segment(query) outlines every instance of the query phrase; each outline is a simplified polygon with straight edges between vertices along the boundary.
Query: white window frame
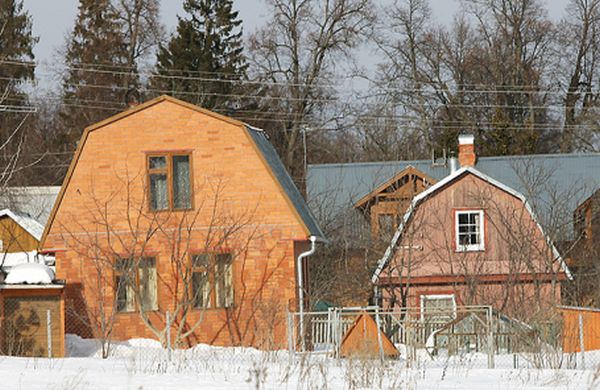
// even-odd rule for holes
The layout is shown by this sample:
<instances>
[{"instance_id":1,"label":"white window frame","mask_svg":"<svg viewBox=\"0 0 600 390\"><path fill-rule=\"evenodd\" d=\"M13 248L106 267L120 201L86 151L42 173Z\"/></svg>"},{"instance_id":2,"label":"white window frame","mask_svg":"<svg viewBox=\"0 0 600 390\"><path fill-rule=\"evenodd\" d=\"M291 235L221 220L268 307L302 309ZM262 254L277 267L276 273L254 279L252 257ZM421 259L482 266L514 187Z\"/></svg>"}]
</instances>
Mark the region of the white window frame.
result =
<instances>
[{"instance_id":1,"label":"white window frame","mask_svg":"<svg viewBox=\"0 0 600 390\"><path fill-rule=\"evenodd\" d=\"M425 319L425 300L444 299L452 298L452 319L456 318L457 307L455 294L428 294L426 295L420 295L420 304L421 320L424 321Z\"/></svg>"},{"instance_id":2,"label":"white window frame","mask_svg":"<svg viewBox=\"0 0 600 390\"><path fill-rule=\"evenodd\" d=\"M455 210L454 216L455 230L455 237L456 251L459 252L482 251L485 250L485 223L484 219L485 217L484 210L480 209L473 209L469 210ZM479 244L472 244L464 245L460 243L459 226L459 215L466 214L475 214L475 213L479 214L479 219L481 224L479 232L479 236L480 240Z\"/></svg>"}]
</instances>

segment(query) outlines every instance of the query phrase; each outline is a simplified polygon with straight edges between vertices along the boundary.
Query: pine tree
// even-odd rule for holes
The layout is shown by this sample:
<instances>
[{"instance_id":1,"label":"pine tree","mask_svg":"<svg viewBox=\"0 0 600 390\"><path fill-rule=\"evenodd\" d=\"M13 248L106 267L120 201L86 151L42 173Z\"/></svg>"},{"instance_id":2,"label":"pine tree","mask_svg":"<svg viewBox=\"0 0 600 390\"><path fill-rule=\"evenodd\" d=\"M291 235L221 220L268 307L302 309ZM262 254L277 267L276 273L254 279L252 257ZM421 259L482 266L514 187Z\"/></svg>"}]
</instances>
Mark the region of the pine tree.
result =
<instances>
[{"instance_id":1,"label":"pine tree","mask_svg":"<svg viewBox=\"0 0 600 390\"><path fill-rule=\"evenodd\" d=\"M187 17L178 17L177 31L166 46L160 46L157 56L156 73L152 80L152 88L172 95L209 109L232 109L237 101L233 96L239 86L236 82L244 78L247 67L246 59L243 54L241 21L238 17L238 12L233 10L233 0L185 0L184 7Z\"/></svg>"},{"instance_id":2,"label":"pine tree","mask_svg":"<svg viewBox=\"0 0 600 390\"><path fill-rule=\"evenodd\" d=\"M80 0L78 15L66 49L65 63L67 71L63 79L63 106L60 113L63 131L57 141L65 151L72 151L85 126L99 121L125 108L126 104L125 99L128 87L137 84L137 76L134 70L127 67L128 52L117 16L109 0Z\"/></svg>"},{"instance_id":3,"label":"pine tree","mask_svg":"<svg viewBox=\"0 0 600 390\"><path fill-rule=\"evenodd\" d=\"M8 61L18 61L30 62L34 60L33 47L38 40L32 33L32 23L30 15L24 10L22 1L14 0L0 0L0 62L0 75L2 75L2 79L0 79L0 93L7 91L11 94L17 94L21 96L22 92L19 89L21 83L28 80L33 80L35 67L16 64Z\"/></svg>"},{"instance_id":4,"label":"pine tree","mask_svg":"<svg viewBox=\"0 0 600 390\"><path fill-rule=\"evenodd\" d=\"M6 110L0 111L0 189L11 180L16 169L22 159L18 152L19 146L23 144L31 116L18 110L26 110L24 106L29 106L29 98L23 88L23 84L34 79L35 66L34 61L33 47L38 40L32 33L32 23L30 15L23 8L23 2L18 0L0 0L0 105L11 106Z\"/></svg>"}]
</instances>

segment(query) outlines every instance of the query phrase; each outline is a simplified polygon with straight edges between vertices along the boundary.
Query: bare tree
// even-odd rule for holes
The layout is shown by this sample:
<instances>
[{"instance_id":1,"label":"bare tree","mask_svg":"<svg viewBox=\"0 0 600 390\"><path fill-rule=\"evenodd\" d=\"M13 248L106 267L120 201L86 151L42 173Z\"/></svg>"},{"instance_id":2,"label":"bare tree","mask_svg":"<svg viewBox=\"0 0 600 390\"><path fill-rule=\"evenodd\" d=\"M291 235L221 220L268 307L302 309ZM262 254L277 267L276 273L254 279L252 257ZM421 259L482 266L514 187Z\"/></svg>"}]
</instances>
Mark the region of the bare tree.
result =
<instances>
[{"instance_id":1,"label":"bare tree","mask_svg":"<svg viewBox=\"0 0 600 390\"><path fill-rule=\"evenodd\" d=\"M193 190L206 195L194 203L194 211L150 212L145 194L141 197L135 195L134 188L138 188L141 177L119 178L120 185L108 195L92 195L93 203L75 223L61 224L62 240L85 266L85 271L80 274L82 289L75 293L69 293L67 331L101 339L103 356L108 356L112 339L116 338L122 312L135 314L151 335L166 345L169 335L173 347L189 346L198 342L198 336L208 308L224 308L223 328L218 332L229 334L230 342L234 345L250 343L267 347L273 347L274 330L283 320L281 314L285 311L278 297L269 295L267 288L272 288L273 278L287 258L266 245L265 235L269 233L260 228L255 213L256 206L249 205L244 209L233 210L224 181L220 179L206 183ZM248 253L261 249L272 261L266 261L262 264L248 263ZM250 268L253 281L247 281Z\"/></svg>"},{"instance_id":2,"label":"bare tree","mask_svg":"<svg viewBox=\"0 0 600 390\"><path fill-rule=\"evenodd\" d=\"M250 38L248 55L251 65L250 72L257 80L272 84L263 91L257 91L257 96L266 95L265 104L260 104L268 117L272 111L280 120L273 127L277 129L273 134L274 143L279 150L285 165L297 182L301 182L304 175L301 155L302 145L302 132L311 127L322 128L337 115L324 102L330 100L335 94L332 88L324 86L332 84L329 80L336 70L336 63L352 60L352 50L362 41L362 34L368 26L371 4L369 0L329 0L325 1L303 0L269 0L268 3L271 14L267 24Z\"/></svg>"},{"instance_id":3,"label":"bare tree","mask_svg":"<svg viewBox=\"0 0 600 390\"><path fill-rule=\"evenodd\" d=\"M165 35L164 27L160 22L160 3L156 0L114 0L111 5L114 9L115 13L122 26L125 43L127 47L127 64L130 68L132 73L135 73L140 63L149 58L155 51ZM129 80L130 83L136 80Z\"/></svg>"},{"instance_id":4,"label":"bare tree","mask_svg":"<svg viewBox=\"0 0 600 390\"><path fill-rule=\"evenodd\" d=\"M559 23L557 31L556 51L553 56L557 62L558 78L567 88L563 97L564 101L564 127L560 144L562 152L582 149L587 150L597 150L594 128L598 125L594 109L597 104L598 55L600 48L600 2L596 0L571 0L567 9L567 16Z\"/></svg>"}]
</instances>

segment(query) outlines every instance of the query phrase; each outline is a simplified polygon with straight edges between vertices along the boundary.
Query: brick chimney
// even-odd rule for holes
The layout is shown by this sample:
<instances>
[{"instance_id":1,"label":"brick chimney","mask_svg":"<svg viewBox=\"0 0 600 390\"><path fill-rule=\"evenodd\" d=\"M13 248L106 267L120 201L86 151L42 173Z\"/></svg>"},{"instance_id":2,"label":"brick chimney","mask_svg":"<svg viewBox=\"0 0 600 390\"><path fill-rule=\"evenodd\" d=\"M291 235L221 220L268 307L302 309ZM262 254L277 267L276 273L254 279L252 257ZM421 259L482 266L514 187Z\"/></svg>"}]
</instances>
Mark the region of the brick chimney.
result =
<instances>
[{"instance_id":1,"label":"brick chimney","mask_svg":"<svg viewBox=\"0 0 600 390\"><path fill-rule=\"evenodd\" d=\"M458 147L458 160L461 167L471 167L475 166L477 158L475 151L474 144L474 136L470 134L463 134L458 137L459 144Z\"/></svg>"}]
</instances>

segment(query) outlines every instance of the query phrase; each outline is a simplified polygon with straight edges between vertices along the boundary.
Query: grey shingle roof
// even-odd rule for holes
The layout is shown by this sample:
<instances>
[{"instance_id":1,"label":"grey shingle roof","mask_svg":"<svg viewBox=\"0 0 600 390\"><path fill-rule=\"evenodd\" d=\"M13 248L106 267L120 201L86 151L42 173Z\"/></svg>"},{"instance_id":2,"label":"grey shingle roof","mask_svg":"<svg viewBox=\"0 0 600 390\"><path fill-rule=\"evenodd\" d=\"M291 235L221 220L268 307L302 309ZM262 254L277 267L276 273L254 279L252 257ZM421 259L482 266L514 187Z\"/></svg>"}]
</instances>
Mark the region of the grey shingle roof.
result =
<instances>
[{"instance_id":1,"label":"grey shingle roof","mask_svg":"<svg viewBox=\"0 0 600 390\"><path fill-rule=\"evenodd\" d=\"M559 212L570 220L572 213L578 204L593 193L600 185L600 153L588 154L559 154L489 157L482 157L477 160L476 169L521 193L537 208L542 220L552 214L556 216ZM307 190L309 204L313 211L327 209L331 213L337 213L351 208L354 203L407 166L412 166L439 181L450 173L448 164L433 165L431 160L415 160L407 161L309 165L307 175Z\"/></svg>"},{"instance_id":2,"label":"grey shingle roof","mask_svg":"<svg viewBox=\"0 0 600 390\"><path fill-rule=\"evenodd\" d=\"M298 189L282 163L276 151L268 139L266 133L262 130L247 125L250 134L267 162L270 166L274 174L308 229L311 235L325 240L325 237L312 213Z\"/></svg>"}]
</instances>

